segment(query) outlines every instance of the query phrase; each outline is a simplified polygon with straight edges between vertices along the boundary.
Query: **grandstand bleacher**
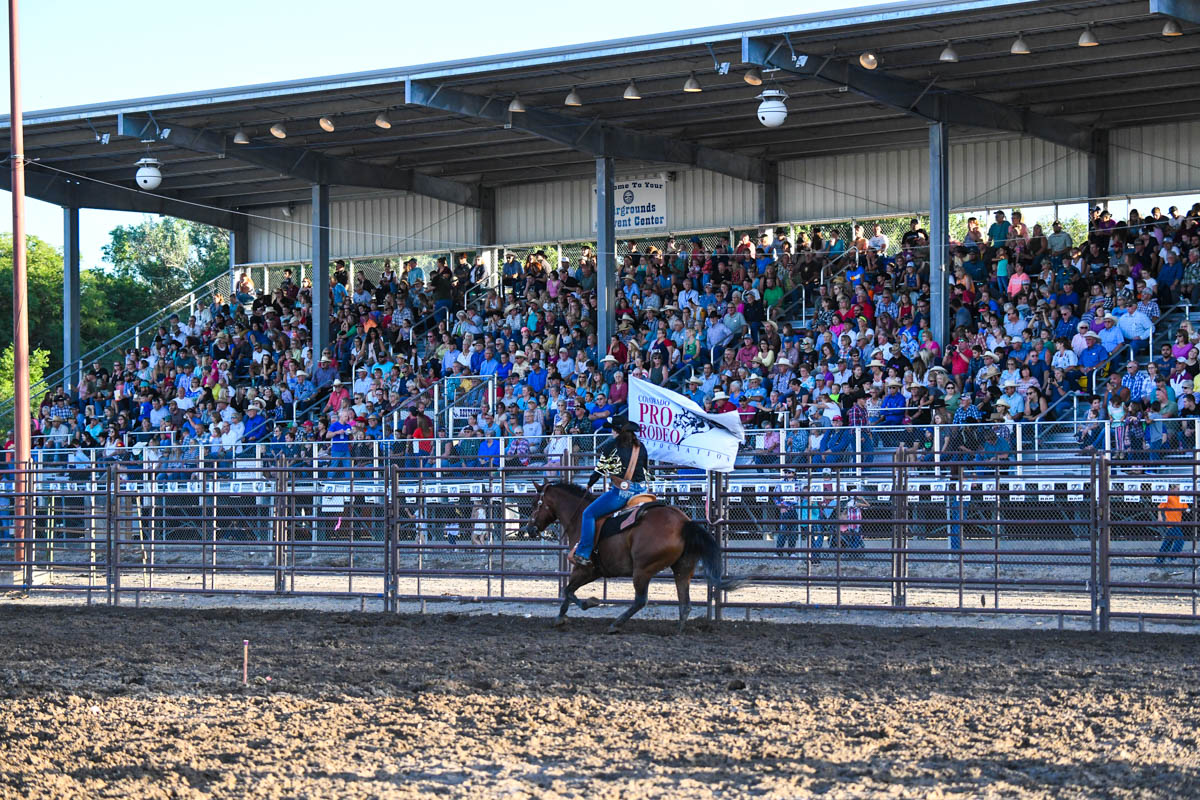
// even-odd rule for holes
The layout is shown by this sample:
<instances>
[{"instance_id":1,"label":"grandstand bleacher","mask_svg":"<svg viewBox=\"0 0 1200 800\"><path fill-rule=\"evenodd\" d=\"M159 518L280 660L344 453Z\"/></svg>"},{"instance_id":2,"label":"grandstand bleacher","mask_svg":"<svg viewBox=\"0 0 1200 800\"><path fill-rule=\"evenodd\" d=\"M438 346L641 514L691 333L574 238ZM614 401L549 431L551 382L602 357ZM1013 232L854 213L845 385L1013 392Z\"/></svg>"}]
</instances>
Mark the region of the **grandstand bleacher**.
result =
<instances>
[{"instance_id":1,"label":"grandstand bleacher","mask_svg":"<svg viewBox=\"0 0 1200 800\"><path fill-rule=\"evenodd\" d=\"M717 233L670 235L622 243L618 256L617 335L602 348L594 337L596 255L589 246L515 248L491 267L467 253L336 262L331 281L331 347L311 353L312 289L302 264L244 267L233 287L228 276L202 287L86 357L78 385L50 390L59 376L48 377L36 415L36 460L79 463L157 458L179 475L207 460L230 461L253 449L259 456L332 462L369 453L479 466L511 457L523 462L589 450L611 415L622 413L626 380L632 375L682 391L710 410L736 410L753 433L742 460L769 457L820 464L860 463L901 448L939 463L967 457L1012 460L1031 450L1075 454L1102 449L1126 460L1195 448L1200 335L1191 311L1200 291L1200 203L1186 212L1114 219L1093 208L1086 241L1075 242L1056 224L1051 234L998 211L989 228L970 220L963 241L953 241L950 340L933 341L929 316L928 238L921 220L904 218L871 225L770 226L738 237Z\"/></svg>"}]
</instances>

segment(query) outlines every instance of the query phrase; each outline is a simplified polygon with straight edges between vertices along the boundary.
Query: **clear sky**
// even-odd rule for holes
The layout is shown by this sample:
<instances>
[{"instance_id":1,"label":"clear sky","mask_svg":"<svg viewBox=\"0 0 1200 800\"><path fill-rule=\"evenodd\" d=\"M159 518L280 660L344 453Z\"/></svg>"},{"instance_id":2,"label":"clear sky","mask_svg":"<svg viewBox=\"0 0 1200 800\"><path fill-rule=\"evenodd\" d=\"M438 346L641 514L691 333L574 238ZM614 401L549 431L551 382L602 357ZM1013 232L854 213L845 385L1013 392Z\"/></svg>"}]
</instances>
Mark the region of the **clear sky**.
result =
<instances>
[{"instance_id":1,"label":"clear sky","mask_svg":"<svg viewBox=\"0 0 1200 800\"><path fill-rule=\"evenodd\" d=\"M515 6L477 0L458 0L449 15L443 4L365 0L267 2L263 0L207 0L203 2L124 0L21 0L23 103L25 111L432 62L872 4L861 0L808 0L804 3L762 0L750 6L719 0L611 0L603 5L604 14L591 14L595 7L548 0L525 0ZM81 254L84 268L98 266L109 229L142 219L142 214L81 210ZM62 212L57 206L27 199L27 231L61 247L63 235ZM11 194L0 191L0 231L11 231ZM10 100L7 78L0 92L5 114ZM0 24L7 44L7 15Z\"/></svg>"},{"instance_id":2,"label":"clear sky","mask_svg":"<svg viewBox=\"0 0 1200 800\"><path fill-rule=\"evenodd\" d=\"M593 7L548 0L528 0L511 6L478 0L458 0L449 16L441 4L363 0L267 2L263 0L208 0L203 3L138 0L21 0L23 96L25 111L447 60L874 4L869 0L809 0L803 3L766 0L747 5L718 0L609 0L599 15L580 13ZM98 266L109 229L141 220L142 214L81 210L82 261L85 268ZM63 235L62 211L56 206L27 200L27 231L61 247ZM12 231L10 194L0 191L0 231ZM8 111L8 80L0 88L4 111ZM7 15L2 16L0 28L7 43Z\"/></svg>"}]
</instances>

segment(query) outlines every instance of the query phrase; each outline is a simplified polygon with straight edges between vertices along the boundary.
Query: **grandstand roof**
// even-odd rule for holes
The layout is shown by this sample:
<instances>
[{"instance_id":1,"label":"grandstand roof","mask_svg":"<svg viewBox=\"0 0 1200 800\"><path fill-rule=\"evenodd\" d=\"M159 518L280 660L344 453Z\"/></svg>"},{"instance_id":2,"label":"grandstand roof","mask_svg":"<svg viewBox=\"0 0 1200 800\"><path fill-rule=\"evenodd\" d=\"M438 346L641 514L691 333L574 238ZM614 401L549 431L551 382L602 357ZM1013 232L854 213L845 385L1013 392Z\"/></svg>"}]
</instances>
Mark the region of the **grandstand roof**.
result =
<instances>
[{"instance_id":1,"label":"grandstand roof","mask_svg":"<svg viewBox=\"0 0 1200 800\"><path fill-rule=\"evenodd\" d=\"M752 180L761 179L761 164L786 159L927 143L927 115L910 113L902 90L881 101L845 75L846 66L864 80L899 78L900 87L922 87L910 109L932 101L960 109L951 122L980 120L981 128L954 124L953 137L996 135L989 127L1045 136L1059 130L1078 134L1059 143L1084 143L1090 131L1200 116L1200 25L1181 19L1184 37L1163 38L1160 8L1200 17L1193 0L919 0L456 61L30 112L25 119L30 195L61 204L154 211L196 218L200 210L133 192L133 163L147 152L137 133L144 132L166 176L158 196L233 210L307 200L313 181L370 190L408 190L470 205L486 204L486 187L594 175L595 150L613 146L622 168L674 163L701 166ZM764 45L774 63L786 52L808 55L808 74L772 71L761 88L743 82L745 41ZM780 128L764 128L755 117L759 90L777 85L789 94L790 117ZM869 50L879 55L880 69L867 74L856 67L858 54ZM1076 41L1089 23L1101 45L1082 49ZM508 101L518 91L530 113L509 115ZM1008 51L1019 32L1033 51L1021 57ZM583 96L581 107L564 108L563 99L572 86ZM705 90L684 94L681 86L693 71ZM959 52L956 64L938 61L947 41ZM623 91L635 79L642 99L624 100ZM385 131L373 123L378 113L387 112L393 125ZM320 116L331 116L337 129L329 134L317 125ZM267 130L282 121L288 138L274 139ZM249 145L232 144L238 129L252 137ZM114 185L80 182L55 169ZM1004 122L990 110L1001 107L1014 113ZM731 62L727 75L718 74L713 62Z\"/></svg>"}]
</instances>

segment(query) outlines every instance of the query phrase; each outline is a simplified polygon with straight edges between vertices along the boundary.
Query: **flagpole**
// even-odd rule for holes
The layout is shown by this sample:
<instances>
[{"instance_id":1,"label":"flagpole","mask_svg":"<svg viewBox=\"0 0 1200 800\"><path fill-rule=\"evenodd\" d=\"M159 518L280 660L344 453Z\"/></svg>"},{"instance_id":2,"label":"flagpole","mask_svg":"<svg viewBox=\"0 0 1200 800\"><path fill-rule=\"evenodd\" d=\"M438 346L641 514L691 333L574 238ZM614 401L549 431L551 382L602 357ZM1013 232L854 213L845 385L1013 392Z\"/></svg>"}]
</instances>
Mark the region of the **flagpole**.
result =
<instances>
[{"instance_id":1,"label":"flagpole","mask_svg":"<svg viewBox=\"0 0 1200 800\"><path fill-rule=\"evenodd\" d=\"M24 197L25 192L23 142L23 124L21 106L19 56L18 0L9 0L10 115L10 151L13 228L12 260L13 268L14 422L15 445L14 462L14 511L15 561L24 563L26 556L27 510L28 506L26 469L30 466L31 436L28 315Z\"/></svg>"}]
</instances>

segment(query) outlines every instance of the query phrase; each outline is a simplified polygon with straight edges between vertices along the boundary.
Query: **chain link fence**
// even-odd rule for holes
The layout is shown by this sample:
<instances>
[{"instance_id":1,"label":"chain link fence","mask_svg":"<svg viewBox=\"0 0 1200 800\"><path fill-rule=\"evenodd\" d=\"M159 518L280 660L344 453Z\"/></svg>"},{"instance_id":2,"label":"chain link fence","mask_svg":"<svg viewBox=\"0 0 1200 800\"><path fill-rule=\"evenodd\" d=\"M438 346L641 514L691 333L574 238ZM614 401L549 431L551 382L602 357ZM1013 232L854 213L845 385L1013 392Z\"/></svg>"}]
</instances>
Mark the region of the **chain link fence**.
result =
<instances>
[{"instance_id":1,"label":"chain link fence","mask_svg":"<svg viewBox=\"0 0 1200 800\"><path fill-rule=\"evenodd\" d=\"M708 610L714 616L813 609L1044 616L1106 630L1115 622L1200 621L1200 461L1193 457L1144 465L1139 472L1101 457L1055 461L1034 474L1020 474L1014 465L974 461L936 467L900 459L865 469L786 462L742 464L728 475L662 471L650 489L693 519L707 521L724 543L724 572L751 578L747 589L711 598ZM402 603L463 602L554 603L567 572L561 527L531 538L524 531L545 481L579 479L590 471L587 459L534 457L499 470L463 464L452 470L421 467L399 452L377 464L333 463L321 469L283 467L249 459L175 479L132 465L29 473L30 492L18 498L7 484L0 507L0 569L28 591L62 592L112 602L152 595L321 597L397 610ZM613 603L628 600L628 581L610 578L598 588Z\"/></svg>"}]
</instances>

